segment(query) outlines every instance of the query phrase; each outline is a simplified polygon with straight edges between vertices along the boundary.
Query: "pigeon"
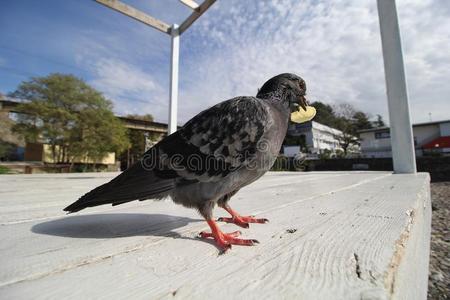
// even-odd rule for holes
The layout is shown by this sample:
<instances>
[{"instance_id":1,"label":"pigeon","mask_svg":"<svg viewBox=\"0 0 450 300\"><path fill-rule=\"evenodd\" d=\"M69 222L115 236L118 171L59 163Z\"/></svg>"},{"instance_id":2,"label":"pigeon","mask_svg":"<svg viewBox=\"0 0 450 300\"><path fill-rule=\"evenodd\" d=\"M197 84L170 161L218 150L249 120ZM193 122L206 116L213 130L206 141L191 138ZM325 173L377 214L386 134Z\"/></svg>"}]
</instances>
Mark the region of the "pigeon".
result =
<instances>
[{"instance_id":1,"label":"pigeon","mask_svg":"<svg viewBox=\"0 0 450 300\"><path fill-rule=\"evenodd\" d=\"M240 96L219 103L199 113L173 134L167 136L147 151L139 161L110 181L90 191L63 210L72 213L90 207L106 204L118 205L135 200L162 199L169 197L176 203L197 210L211 228L211 232L200 232L199 238L213 239L222 253L230 249L232 245L254 245L259 242L254 239L242 239L237 237L242 233L238 231L227 233L222 232L213 217L213 208L217 205L227 211L232 217L217 220L248 228L250 223L267 223L267 219L241 215L230 207L229 200L242 188L257 180L272 167L280 151L292 113L307 109L305 80L295 74L283 73L272 78L263 84L256 96Z\"/></svg>"}]
</instances>

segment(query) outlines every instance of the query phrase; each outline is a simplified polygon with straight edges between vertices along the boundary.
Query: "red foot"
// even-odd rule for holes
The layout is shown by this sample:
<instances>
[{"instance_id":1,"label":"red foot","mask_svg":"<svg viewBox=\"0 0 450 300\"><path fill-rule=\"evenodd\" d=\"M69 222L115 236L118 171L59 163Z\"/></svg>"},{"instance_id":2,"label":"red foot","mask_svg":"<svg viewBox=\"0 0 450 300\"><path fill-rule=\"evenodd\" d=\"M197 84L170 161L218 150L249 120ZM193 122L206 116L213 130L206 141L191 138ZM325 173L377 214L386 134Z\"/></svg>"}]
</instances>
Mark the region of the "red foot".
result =
<instances>
[{"instance_id":1,"label":"red foot","mask_svg":"<svg viewBox=\"0 0 450 300\"><path fill-rule=\"evenodd\" d=\"M206 232L203 231L199 233L199 237L204 238L214 238L216 237L212 234L214 233ZM235 232L225 233L221 233L225 236L234 237L234 238L240 236L242 233L239 231L233 231Z\"/></svg>"},{"instance_id":2,"label":"red foot","mask_svg":"<svg viewBox=\"0 0 450 300\"><path fill-rule=\"evenodd\" d=\"M216 223L212 220L206 220L211 228L212 232L211 233L205 232L201 232L198 237L205 238L212 238L216 241L217 245L221 250L221 254L226 252L227 250L231 249L231 245L237 245L252 246L260 242L254 239L242 239L236 238L241 235L241 231L237 231L229 233L223 233L218 227Z\"/></svg>"},{"instance_id":3,"label":"red foot","mask_svg":"<svg viewBox=\"0 0 450 300\"><path fill-rule=\"evenodd\" d=\"M236 216L232 217L222 217L218 218L218 221L220 221L228 223L233 223L241 227L245 228L249 228L249 223L256 223L263 224L269 222L269 220L265 218L256 218L253 216Z\"/></svg>"},{"instance_id":4,"label":"red foot","mask_svg":"<svg viewBox=\"0 0 450 300\"><path fill-rule=\"evenodd\" d=\"M242 216L240 215L235 211L227 204L226 205L222 207L228 212L230 213L232 217L222 217L218 219L218 221L222 221L228 223L233 223L241 227L245 228L249 228L249 223L256 223L263 224L269 222L269 220L265 218L256 218L253 216Z\"/></svg>"}]
</instances>

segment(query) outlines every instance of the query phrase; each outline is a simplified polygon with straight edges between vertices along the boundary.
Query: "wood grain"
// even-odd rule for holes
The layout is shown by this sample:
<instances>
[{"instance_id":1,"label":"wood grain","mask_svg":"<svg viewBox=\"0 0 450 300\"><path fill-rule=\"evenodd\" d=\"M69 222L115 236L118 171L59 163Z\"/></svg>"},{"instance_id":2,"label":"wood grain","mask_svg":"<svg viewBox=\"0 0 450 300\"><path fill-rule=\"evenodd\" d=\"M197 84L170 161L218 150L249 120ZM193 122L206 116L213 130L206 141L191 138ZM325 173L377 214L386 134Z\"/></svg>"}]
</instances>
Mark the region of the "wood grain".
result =
<instances>
[{"instance_id":1,"label":"wood grain","mask_svg":"<svg viewBox=\"0 0 450 300\"><path fill-rule=\"evenodd\" d=\"M0 209L2 242L0 246L0 299L53 298L138 298L213 298L352 299L401 299L408 287L421 287L420 283L426 280L427 257L419 264L413 263L423 252L429 241L429 178L427 174L407 175L393 175L382 172L352 172L294 173L270 173L237 194L231 203L239 212L267 217L271 222L265 225L256 224L243 232L244 237L256 238L262 243L255 247L233 247L230 253L220 256L212 244L196 239L197 232L208 228L195 211L178 206L169 201L132 203L112 208L107 206L95 208L69 216L63 216L61 209L89 189L110 179L114 174L0 176ZM222 226L225 231L237 230L235 226L228 224ZM421 293L417 292L408 299L420 299ZM224 212L217 209L216 216L226 216Z\"/></svg>"}]
</instances>

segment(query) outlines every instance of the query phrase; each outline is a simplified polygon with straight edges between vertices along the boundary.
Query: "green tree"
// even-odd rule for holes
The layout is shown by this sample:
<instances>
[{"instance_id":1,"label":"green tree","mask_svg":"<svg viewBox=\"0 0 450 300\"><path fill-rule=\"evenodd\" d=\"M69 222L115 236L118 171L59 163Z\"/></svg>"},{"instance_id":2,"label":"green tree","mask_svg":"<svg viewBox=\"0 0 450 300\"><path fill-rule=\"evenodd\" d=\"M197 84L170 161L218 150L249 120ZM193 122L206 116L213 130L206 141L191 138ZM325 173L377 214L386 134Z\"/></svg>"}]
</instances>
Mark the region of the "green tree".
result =
<instances>
[{"instance_id":1,"label":"green tree","mask_svg":"<svg viewBox=\"0 0 450 300\"><path fill-rule=\"evenodd\" d=\"M128 141L125 128L112 112L112 103L104 98L102 94L88 85L82 80L72 75L52 74L46 77L36 77L21 83L15 92L10 96L26 99L30 101L19 105L18 109L21 113L13 130L21 134L27 142L42 142L50 145L54 162L72 163L77 158L81 159L88 158L95 160L102 159L109 152L120 152L128 147Z\"/></svg>"},{"instance_id":2,"label":"green tree","mask_svg":"<svg viewBox=\"0 0 450 300\"><path fill-rule=\"evenodd\" d=\"M381 115L377 114L376 119L373 123L373 126L376 128L383 127L387 126L386 125Z\"/></svg>"},{"instance_id":3,"label":"green tree","mask_svg":"<svg viewBox=\"0 0 450 300\"><path fill-rule=\"evenodd\" d=\"M369 116L365 113L361 111L356 111L353 115L352 117L352 121L356 131L358 130L369 129L373 128L373 126L369 119Z\"/></svg>"},{"instance_id":4,"label":"green tree","mask_svg":"<svg viewBox=\"0 0 450 300\"><path fill-rule=\"evenodd\" d=\"M319 123L335 128L337 123L336 120L337 119L334 111L333 107L327 104L323 103L319 101L317 101L310 104L316 109L316 115L313 120Z\"/></svg>"},{"instance_id":5,"label":"green tree","mask_svg":"<svg viewBox=\"0 0 450 300\"><path fill-rule=\"evenodd\" d=\"M359 114L352 105L348 103L342 103L335 107L336 121L336 128L340 130L342 134L334 136L338 141L344 152L344 156L346 156L348 152L349 147L353 145L359 145L359 140L357 130L359 130L357 126L357 122L354 116Z\"/></svg>"},{"instance_id":6,"label":"green tree","mask_svg":"<svg viewBox=\"0 0 450 300\"><path fill-rule=\"evenodd\" d=\"M138 120L148 121L153 122L154 120L154 119L153 115L149 114L140 115L138 114L129 114L125 117Z\"/></svg>"}]
</instances>

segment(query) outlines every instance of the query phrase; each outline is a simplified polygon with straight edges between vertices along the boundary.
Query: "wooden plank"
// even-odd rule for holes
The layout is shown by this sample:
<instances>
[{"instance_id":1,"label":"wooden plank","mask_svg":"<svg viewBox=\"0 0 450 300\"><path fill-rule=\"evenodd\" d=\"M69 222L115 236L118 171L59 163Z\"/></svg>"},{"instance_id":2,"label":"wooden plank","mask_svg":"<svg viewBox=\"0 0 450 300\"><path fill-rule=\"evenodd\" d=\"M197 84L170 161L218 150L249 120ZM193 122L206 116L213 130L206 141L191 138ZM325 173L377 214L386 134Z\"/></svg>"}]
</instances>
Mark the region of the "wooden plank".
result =
<instances>
[{"instance_id":1,"label":"wooden plank","mask_svg":"<svg viewBox=\"0 0 450 300\"><path fill-rule=\"evenodd\" d=\"M214 4L216 0L205 0L179 27L179 33L180 35L190 27L210 6Z\"/></svg>"},{"instance_id":2,"label":"wooden plank","mask_svg":"<svg viewBox=\"0 0 450 300\"><path fill-rule=\"evenodd\" d=\"M297 173L279 172L268 174L253 184L241 190L232 201L232 205L243 213L252 213L269 218L271 222L265 225L253 225L247 230L242 230L245 237L258 238L262 244L255 247L235 247L226 255L218 257L214 245L195 239L196 234L207 227L194 210L184 208L169 202L149 202L109 208L99 207L63 218L25 222L0 226L0 235L6 239L0 244L0 299L23 299L33 295L39 299L56 298L69 295L73 298L192 298L221 297L224 287L228 298L245 298L364 299L401 298L407 287L415 286L411 300L422 295L421 281L426 282L426 257L422 255L428 236L419 231L426 229L430 209L428 175L392 175L381 172L361 172ZM2 176L0 182L0 189L9 186L11 191L0 195L0 214L6 215L4 208L24 202L22 212L27 214L27 207L46 203L45 192L33 193L32 187L43 186L45 181L27 180L25 176L16 176L15 183L25 190L14 200L12 177ZM74 179L61 179L59 192L54 186L50 193L60 195L60 207L66 204L67 197L90 188L93 174L83 174L85 186ZM57 175L46 176L32 175L27 178L39 177L53 183ZM234 225L221 225L225 231L237 230Z\"/></svg>"},{"instance_id":3,"label":"wooden plank","mask_svg":"<svg viewBox=\"0 0 450 300\"><path fill-rule=\"evenodd\" d=\"M158 30L167 34L170 34L170 25L166 24L166 23L155 18L120 1L116 0L94 0L97 2L117 11L136 20L141 22Z\"/></svg>"},{"instance_id":4,"label":"wooden plank","mask_svg":"<svg viewBox=\"0 0 450 300\"><path fill-rule=\"evenodd\" d=\"M93 188L110 180L119 173L83 173L84 177L76 174L28 175L9 175L0 182L0 225L16 224L33 221L58 218L66 215L61 209L66 206ZM326 193L357 184L365 180L385 175L387 173L376 173L366 174L362 173L349 175L341 173L316 174L312 173L286 173L279 172L266 174L263 181L258 181L246 188L252 189L255 197L262 197L276 193L275 188L282 190L283 194L295 191L296 187L291 186L293 181L297 180L303 184L310 184L310 188L306 189L301 196L305 199L316 196L320 193ZM101 206L88 209L89 212L98 212L114 211L118 209L110 206ZM151 201L135 202L123 205L133 207L144 205L153 205ZM278 205L290 200L290 198L277 197ZM260 204L261 207L273 205L269 202ZM45 183L52 181L52 185ZM236 197L241 198L240 193Z\"/></svg>"},{"instance_id":5,"label":"wooden plank","mask_svg":"<svg viewBox=\"0 0 450 300\"><path fill-rule=\"evenodd\" d=\"M191 0L179 0L181 3L185 5L194 10L198 8L199 6L195 1Z\"/></svg>"}]
</instances>

